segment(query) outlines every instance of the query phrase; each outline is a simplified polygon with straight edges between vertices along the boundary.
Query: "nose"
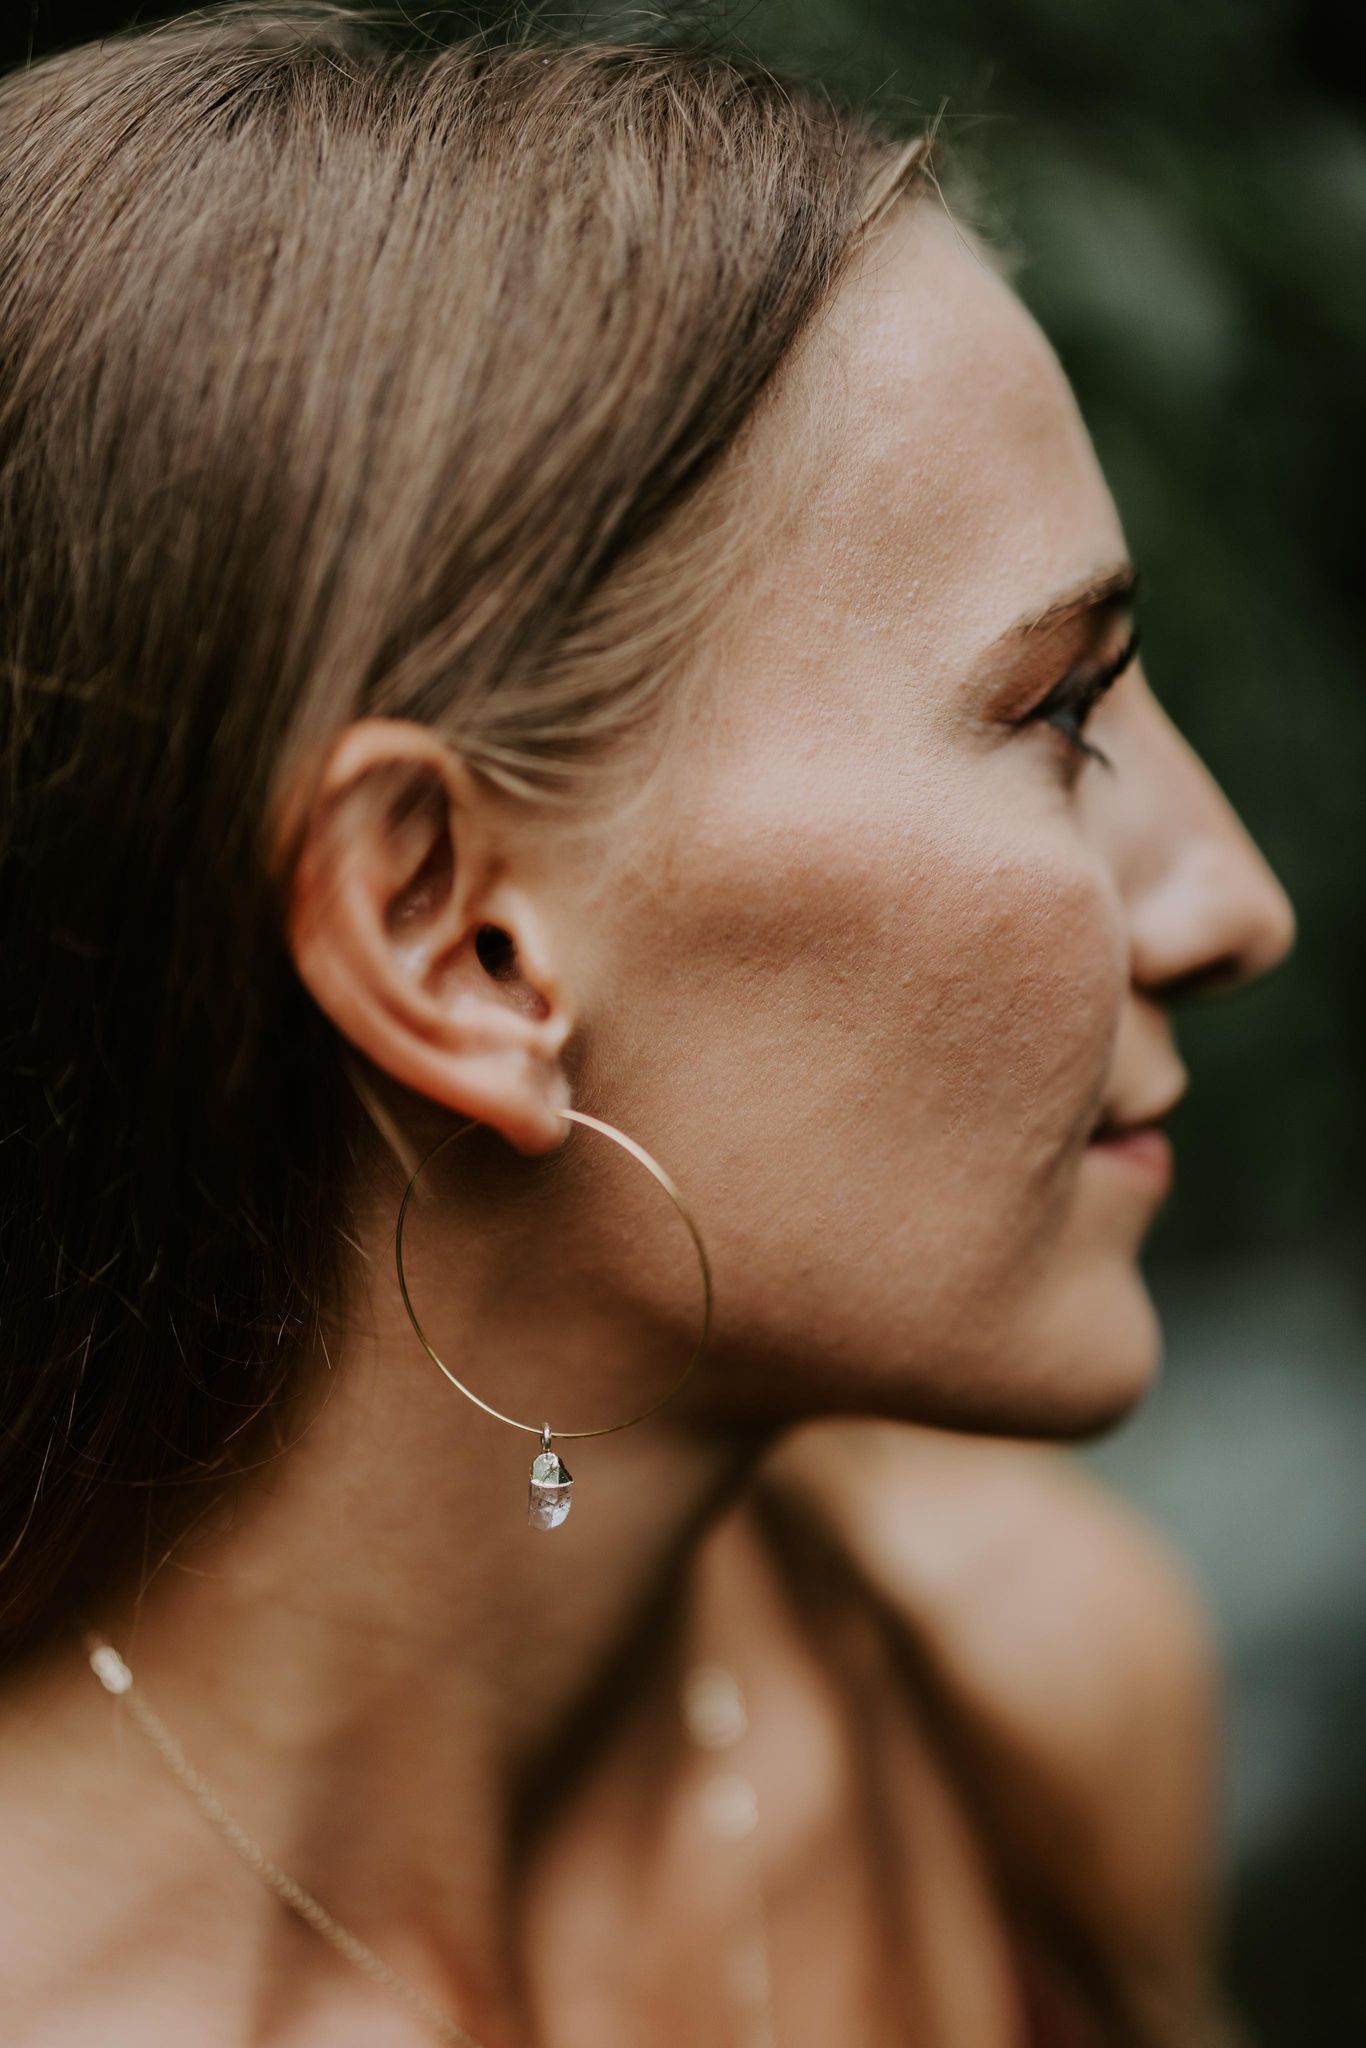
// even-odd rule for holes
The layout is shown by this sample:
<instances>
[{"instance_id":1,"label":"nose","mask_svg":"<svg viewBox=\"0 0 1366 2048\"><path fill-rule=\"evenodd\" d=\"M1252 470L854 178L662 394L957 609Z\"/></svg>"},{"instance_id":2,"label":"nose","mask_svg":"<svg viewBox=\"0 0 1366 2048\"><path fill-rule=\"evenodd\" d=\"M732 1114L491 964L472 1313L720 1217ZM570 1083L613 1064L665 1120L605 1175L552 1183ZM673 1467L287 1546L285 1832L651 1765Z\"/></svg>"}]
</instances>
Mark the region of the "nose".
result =
<instances>
[{"instance_id":1,"label":"nose","mask_svg":"<svg viewBox=\"0 0 1366 2048\"><path fill-rule=\"evenodd\" d=\"M1148 698L1155 722L1146 758L1143 846L1134 848L1129 892L1134 980L1164 999L1243 986L1276 967L1292 949L1296 935L1296 915L1286 891L1212 775L1153 698Z\"/></svg>"}]
</instances>

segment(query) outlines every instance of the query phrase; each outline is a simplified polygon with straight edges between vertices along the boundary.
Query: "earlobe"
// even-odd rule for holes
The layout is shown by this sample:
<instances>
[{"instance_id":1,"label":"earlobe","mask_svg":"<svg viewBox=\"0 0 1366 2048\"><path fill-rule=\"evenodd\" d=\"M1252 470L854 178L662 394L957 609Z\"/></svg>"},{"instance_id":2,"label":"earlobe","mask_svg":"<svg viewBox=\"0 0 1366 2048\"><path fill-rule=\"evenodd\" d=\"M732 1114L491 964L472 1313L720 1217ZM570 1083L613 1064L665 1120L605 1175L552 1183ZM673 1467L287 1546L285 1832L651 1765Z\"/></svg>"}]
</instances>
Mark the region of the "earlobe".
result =
<instances>
[{"instance_id":1,"label":"earlobe","mask_svg":"<svg viewBox=\"0 0 1366 2048\"><path fill-rule=\"evenodd\" d=\"M567 1137L569 1089L558 1057L571 1028L547 930L530 889L517 880L517 849L471 771L428 730L406 720L362 719L349 726L332 750L300 829L299 850L287 894L286 938L299 975L339 1031L374 1065L414 1092L494 1127L524 1153L550 1151Z\"/></svg>"}]
</instances>

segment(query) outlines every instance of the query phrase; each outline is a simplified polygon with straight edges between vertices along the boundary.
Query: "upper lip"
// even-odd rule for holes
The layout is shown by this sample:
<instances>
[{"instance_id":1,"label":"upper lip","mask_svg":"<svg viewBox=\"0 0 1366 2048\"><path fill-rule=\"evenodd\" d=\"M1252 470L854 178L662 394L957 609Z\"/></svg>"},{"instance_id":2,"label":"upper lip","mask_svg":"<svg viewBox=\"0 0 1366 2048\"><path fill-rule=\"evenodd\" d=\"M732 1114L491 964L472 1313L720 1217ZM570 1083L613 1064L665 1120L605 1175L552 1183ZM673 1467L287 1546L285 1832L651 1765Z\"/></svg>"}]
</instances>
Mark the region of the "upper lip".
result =
<instances>
[{"instance_id":1,"label":"upper lip","mask_svg":"<svg viewBox=\"0 0 1366 2048\"><path fill-rule=\"evenodd\" d=\"M1153 1126L1163 1121L1174 1109L1186 1092L1188 1081L1184 1077L1178 1086L1161 1098L1155 1098L1149 1107L1132 1109L1123 1103L1102 1110L1092 1128L1091 1137L1120 1133Z\"/></svg>"}]
</instances>

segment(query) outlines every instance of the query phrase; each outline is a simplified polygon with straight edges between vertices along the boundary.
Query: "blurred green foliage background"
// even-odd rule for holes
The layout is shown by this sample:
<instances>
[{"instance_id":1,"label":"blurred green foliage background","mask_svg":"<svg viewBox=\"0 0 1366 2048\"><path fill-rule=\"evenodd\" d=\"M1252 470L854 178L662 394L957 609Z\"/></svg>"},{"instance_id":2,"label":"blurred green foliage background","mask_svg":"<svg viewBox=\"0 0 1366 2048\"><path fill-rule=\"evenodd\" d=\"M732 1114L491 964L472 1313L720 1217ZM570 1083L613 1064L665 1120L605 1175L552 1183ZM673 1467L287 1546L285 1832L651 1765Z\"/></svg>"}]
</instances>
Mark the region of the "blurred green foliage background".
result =
<instances>
[{"instance_id":1,"label":"blurred green foliage background","mask_svg":"<svg viewBox=\"0 0 1366 2048\"><path fill-rule=\"evenodd\" d=\"M1265 2048L1323 2048L1366 2039L1366 1974L1356 1963L1366 1891L1366 1347L1362 1271L1366 1081L1361 1055L1363 796L1366 750L1360 498L1366 449L1366 16L1319 0L764 0L742 6L539 8L547 26L646 34L656 21L682 22L867 104L904 133L937 118L968 176L978 223L1019 252L1015 286L1047 331L1077 391L1144 582L1139 608L1148 680L1207 761L1289 888L1302 922L1297 953L1272 979L1235 997L1185 1006L1176 1023L1194 1086L1174 1121L1180 1186L1154 1232L1148 1268L1169 1335L1165 1376L1141 1413L1087 1457L1174 1533L1204 1581L1226 1638L1230 1672L1231 1977ZM0 63L183 7L13 0L0 25ZM505 8L411 5L412 40L498 24Z\"/></svg>"}]
</instances>

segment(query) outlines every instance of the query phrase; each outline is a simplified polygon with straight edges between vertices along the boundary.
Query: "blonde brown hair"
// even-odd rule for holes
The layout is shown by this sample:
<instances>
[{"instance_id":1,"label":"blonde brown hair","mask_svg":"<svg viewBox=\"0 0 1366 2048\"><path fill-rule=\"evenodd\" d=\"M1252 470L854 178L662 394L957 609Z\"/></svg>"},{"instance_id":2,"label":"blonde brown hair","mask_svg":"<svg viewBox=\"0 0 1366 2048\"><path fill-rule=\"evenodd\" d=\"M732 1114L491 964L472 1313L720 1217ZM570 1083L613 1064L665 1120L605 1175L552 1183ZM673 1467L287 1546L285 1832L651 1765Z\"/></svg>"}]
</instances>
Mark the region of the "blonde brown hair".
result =
<instances>
[{"instance_id":1,"label":"blonde brown hair","mask_svg":"<svg viewBox=\"0 0 1366 2048\"><path fill-rule=\"evenodd\" d=\"M662 729L699 627L737 561L739 451L781 367L887 206L930 176L931 150L745 59L680 39L627 44L526 33L401 49L383 9L287 3L222 7L73 50L0 79L0 1004L0 1658L43 1644L176 1539L212 1492L269 1456L303 1356L344 1304L348 1215L364 1123L329 1026L303 993L282 941L283 866L267 850L279 791L353 718L373 711L422 721L528 806L593 800L607 766Z\"/></svg>"}]
</instances>

